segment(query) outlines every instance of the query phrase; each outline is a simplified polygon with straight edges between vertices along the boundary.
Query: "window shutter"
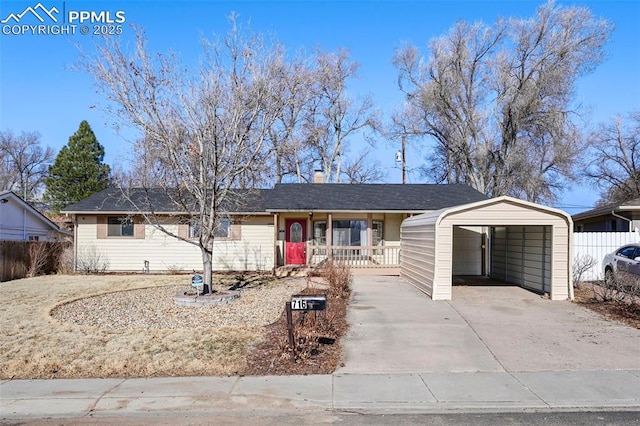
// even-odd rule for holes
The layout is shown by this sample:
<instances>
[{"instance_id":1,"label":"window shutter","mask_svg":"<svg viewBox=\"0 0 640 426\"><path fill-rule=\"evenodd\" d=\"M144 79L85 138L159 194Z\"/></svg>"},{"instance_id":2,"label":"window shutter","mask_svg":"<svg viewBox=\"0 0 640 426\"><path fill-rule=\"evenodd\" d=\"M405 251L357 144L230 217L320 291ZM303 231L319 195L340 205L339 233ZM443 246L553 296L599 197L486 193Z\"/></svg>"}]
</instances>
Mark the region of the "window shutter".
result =
<instances>
[{"instance_id":1,"label":"window shutter","mask_svg":"<svg viewBox=\"0 0 640 426\"><path fill-rule=\"evenodd\" d=\"M144 218L141 216L137 216L133 218L134 226L134 238L137 239L144 239L145 237L145 227Z\"/></svg>"},{"instance_id":2,"label":"window shutter","mask_svg":"<svg viewBox=\"0 0 640 426\"><path fill-rule=\"evenodd\" d=\"M232 221L230 225L229 232L229 240L241 240L241 225L240 221Z\"/></svg>"},{"instance_id":3,"label":"window shutter","mask_svg":"<svg viewBox=\"0 0 640 426\"><path fill-rule=\"evenodd\" d=\"M189 224L178 224L178 236L181 238L188 239L189 237Z\"/></svg>"},{"instance_id":4,"label":"window shutter","mask_svg":"<svg viewBox=\"0 0 640 426\"><path fill-rule=\"evenodd\" d=\"M97 239L106 239L107 237L107 216L97 216Z\"/></svg>"}]
</instances>

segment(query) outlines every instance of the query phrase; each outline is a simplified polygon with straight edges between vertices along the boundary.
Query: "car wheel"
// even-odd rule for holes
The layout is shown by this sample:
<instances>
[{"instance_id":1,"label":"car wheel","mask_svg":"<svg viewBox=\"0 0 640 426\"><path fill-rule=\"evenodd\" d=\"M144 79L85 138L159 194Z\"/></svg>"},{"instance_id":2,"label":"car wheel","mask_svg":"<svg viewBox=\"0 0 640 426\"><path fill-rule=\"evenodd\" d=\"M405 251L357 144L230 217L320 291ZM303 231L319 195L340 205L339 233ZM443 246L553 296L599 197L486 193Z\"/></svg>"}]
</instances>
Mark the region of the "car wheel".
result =
<instances>
[{"instance_id":1,"label":"car wheel","mask_svg":"<svg viewBox=\"0 0 640 426\"><path fill-rule=\"evenodd\" d=\"M605 274L605 286L610 288L611 287L615 285L615 280L613 272L611 269L606 269Z\"/></svg>"}]
</instances>

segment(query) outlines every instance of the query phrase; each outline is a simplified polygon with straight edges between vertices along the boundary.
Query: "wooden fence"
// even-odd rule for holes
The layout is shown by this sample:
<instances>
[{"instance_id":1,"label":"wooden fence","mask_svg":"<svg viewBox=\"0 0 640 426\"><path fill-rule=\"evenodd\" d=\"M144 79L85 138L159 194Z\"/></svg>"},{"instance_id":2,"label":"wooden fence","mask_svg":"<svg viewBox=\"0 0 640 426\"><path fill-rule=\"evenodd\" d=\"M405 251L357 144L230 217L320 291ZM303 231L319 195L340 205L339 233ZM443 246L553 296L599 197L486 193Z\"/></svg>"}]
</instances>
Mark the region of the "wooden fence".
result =
<instances>
[{"instance_id":1,"label":"wooden fence","mask_svg":"<svg viewBox=\"0 0 640 426\"><path fill-rule=\"evenodd\" d=\"M573 248L574 264L581 256L591 256L597 263L593 266L583 275L582 279L586 281L603 279L603 268L602 261L605 255L612 252L621 246L627 244L640 242L640 235L635 232L578 232L573 234Z\"/></svg>"},{"instance_id":2,"label":"wooden fence","mask_svg":"<svg viewBox=\"0 0 640 426\"><path fill-rule=\"evenodd\" d=\"M35 275L55 273L58 267L60 257L63 251L72 244L68 242L39 242L17 241L0 241L0 282L8 281L27 277L30 272L35 272Z\"/></svg>"}]
</instances>

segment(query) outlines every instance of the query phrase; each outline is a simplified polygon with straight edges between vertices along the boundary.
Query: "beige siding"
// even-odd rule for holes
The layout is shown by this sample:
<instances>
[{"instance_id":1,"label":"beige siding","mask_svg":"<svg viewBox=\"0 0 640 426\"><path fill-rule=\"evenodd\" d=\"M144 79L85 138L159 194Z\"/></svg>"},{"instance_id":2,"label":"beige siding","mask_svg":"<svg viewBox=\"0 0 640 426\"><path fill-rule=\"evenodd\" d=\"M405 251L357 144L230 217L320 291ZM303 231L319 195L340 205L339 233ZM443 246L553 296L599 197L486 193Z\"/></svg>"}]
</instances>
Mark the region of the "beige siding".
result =
<instances>
[{"instance_id":1,"label":"beige siding","mask_svg":"<svg viewBox=\"0 0 640 426\"><path fill-rule=\"evenodd\" d=\"M453 275L482 275L482 256L483 252L482 247L483 235L483 231L482 227L474 227L456 226L453 230Z\"/></svg>"},{"instance_id":2,"label":"beige siding","mask_svg":"<svg viewBox=\"0 0 640 426\"><path fill-rule=\"evenodd\" d=\"M570 223L568 227L563 224L558 224L553 227L552 244L553 249L551 254L552 269L551 286L552 284L551 295L552 300L565 300L574 296L571 292L572 250L571 235L573 231Z\"/></svg>"},{"instance_id":3,"label":"beige siding","mask_svg":"<svg viewBox=\"0 0 640 426\"><path fill-rule=\"evenodd\" d=\"M401 252L401 275L409 282L430 296L433 296L433 283L436 260L435 257L435 226L413 226L407 225L402 227Z\"/></svg>"},{"instance_id":4,"label":"beige siding","mask_svg":"<svg viewBox=\"0 0 640 426\"><path fill-rule=\"evenodd\" d=\"M97 252L109 263L108 271L143 271L144 261L149 261L149 269L153 272L163 272L171 270L198 271L202 270L202 256L198 246L174 238L148 224L144 225L144 239L128 238L97 238L98 220L96 216L78 216L77 243L77 255L79 259ZM270 217L255 217L244 220L239 224L241 239L237 241L222 240L214 242L214 270L263 270L273 268L273 224ZM178 224L166 224L167 231L180 233Z\"/></svg>"},{"instance_id":5,"label":"beige siding","mask_svg":"<svg viewBox=\"0 0 640 426\"><path fill-rule=\"evenodd\" d=\"M550 214L542 209L526 207L515 203L506 201L500 203L487 205L482 207L480 213L477 209L473 208L456 212L450 216L448 215L441 219L443 223L451 222L455 221L456 224L472 225L495 226L522 225L552 225L564 222L563 218Z\"/></svg>"},{"instance_id":6,"label":"beige siding","mask_svg":"<svg viewBox=\"0 0 640 426\"><path fill-rule=\"evenodd\" d=\"M436 228L436 241L437 259L435 276L433 287L433 300L451 300L452 287L452 273L453 253L452 249L453 235L453 226L448 226L440 224Z\"/></svg>"},{"instance_id":7,"label":"beige siding","mask_svg":"<svg viewBox=\"0 0 640 426\"><path fill-rule=\"evenodd\" d=\"M402 222L405 216L401 214L385 214L384 217L384 238L387 243L394 242L400 243L400 230Z\"/></svg>"},{"instance_id":8,"label":"beige siding","mask_svg":"<svg viewBox=\"0 0 640 426\"><path fill-rule=\"evenodd\" d=\"M494 231L492 241L492 253L493 259L491 276L535 291L551 293L551 270L552 228L547 226L511 226L498 228Z\"/></svg>"}]
</instances>

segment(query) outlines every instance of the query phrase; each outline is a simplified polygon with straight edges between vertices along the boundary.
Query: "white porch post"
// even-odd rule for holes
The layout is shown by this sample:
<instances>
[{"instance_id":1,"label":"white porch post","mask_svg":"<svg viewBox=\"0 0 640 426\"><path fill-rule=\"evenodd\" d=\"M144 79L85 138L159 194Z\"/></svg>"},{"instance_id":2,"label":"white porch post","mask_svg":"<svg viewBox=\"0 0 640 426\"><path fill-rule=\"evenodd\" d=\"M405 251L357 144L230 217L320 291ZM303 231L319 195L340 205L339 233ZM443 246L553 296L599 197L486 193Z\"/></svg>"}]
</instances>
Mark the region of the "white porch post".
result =
<instances>
[{"instance_id":1,"label":"white porch post","mask_svg":"<svg viewBox=\"0 0 640 426\"><path fill-rule=\"evenodd\" d=\"M278 213L274 213L274 261L273 269L274 273L279 265L278 259L279 249L279 243L278 239L279 233L278 227L279 217Z\"/></svg>"},{"instance_id":2,"label":"white porch post","mask_svg":"<svg viewBox=\"0 0 640 426\"><path fill-rule=\"evenodd\" d=\"M328 212L327 218L326 235L327 255L329 260L332 260L332 214Z\"/></svg>"},{"instance_id":3,"label":"white porch post","mask_svg":"<svg viewBox=\"0 0 640 426\"><path fill-rule=\"evenodd\" d=\"M367 217L367 246L371 247L372 245L373 247L373 214L368 212Z\"/></svg>"}]
</instances>

